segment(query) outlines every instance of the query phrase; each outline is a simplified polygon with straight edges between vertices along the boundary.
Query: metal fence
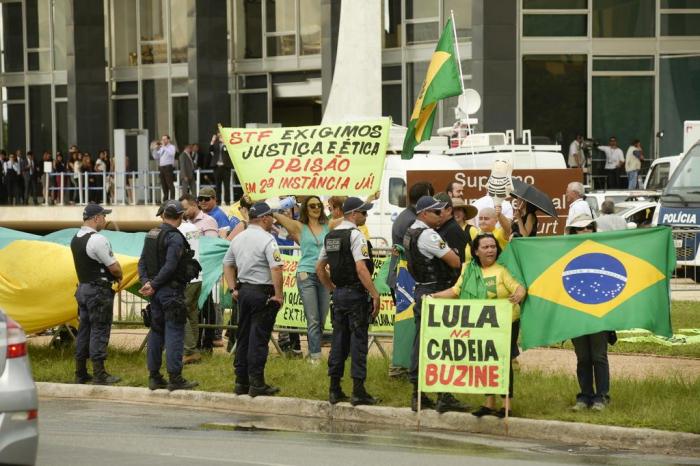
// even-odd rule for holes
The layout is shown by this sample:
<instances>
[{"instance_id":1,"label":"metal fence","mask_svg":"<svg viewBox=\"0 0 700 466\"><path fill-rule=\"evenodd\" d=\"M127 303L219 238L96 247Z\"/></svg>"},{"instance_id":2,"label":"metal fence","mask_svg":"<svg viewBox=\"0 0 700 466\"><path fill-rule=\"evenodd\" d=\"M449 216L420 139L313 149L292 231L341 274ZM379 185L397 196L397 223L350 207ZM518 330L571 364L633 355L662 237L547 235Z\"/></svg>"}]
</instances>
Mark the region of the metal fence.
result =
<instances>
[{"instance_id":1,"label":"metal fence","mask_svg":"<svg viewBox=\"0 0 700 466\"><path fill-rule=\"evenodd\" d=\"M85 172L77 174L67 172L59 173L45 173L42 180L42 189L44 204L73 204L84 205L91 201L114 205L140 204L153 205L159 204L163 201L160 180L160 175L158 171L139 172L134 170L127 172ZM214 170L196 169L195 174L195 188L197 193L203 187L214 187L213 178ZM229 182L230 190L230 198L236 201L236 192L242 192L240 183L236 183L235 171L231 170ZM176 170L174 183L176 198L183 194L179 170ZM121 192L117 188L117 183L124 188L124 196L120 199L116 199Z\"/></svg>"},{"instance_id":2,"label":"metal fence","mask_svg":"<svg viewBox=\"0 0 700 466\"><path fill-rule=\"evenodd\" d=\"M671 291L685 292L690 291L700 291L700 265L695 261L700 247L700 228L673 228L672 233L676 255L677 265L674 276L677 280L672 281Z\"/></svg>"}]
</instances>

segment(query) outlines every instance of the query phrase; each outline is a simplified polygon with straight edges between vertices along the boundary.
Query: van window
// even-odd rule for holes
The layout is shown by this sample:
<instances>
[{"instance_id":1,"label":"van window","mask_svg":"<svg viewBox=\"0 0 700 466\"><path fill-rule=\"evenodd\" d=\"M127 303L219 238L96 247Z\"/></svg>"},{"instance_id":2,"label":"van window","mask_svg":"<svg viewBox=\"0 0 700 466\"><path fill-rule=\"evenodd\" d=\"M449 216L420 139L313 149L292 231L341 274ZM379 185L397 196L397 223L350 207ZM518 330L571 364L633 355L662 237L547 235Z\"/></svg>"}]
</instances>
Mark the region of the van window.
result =
<instances>
[{"instance_id":1,"label":"van window","mask_svg":"<svg viewBox=\"0 0 700 466\"><path fill-rule=\"evenodd\" d=\"M674 174L674 176L669 186L669 192L681 192L684 190L700 188L700 145L695 145L683 158Z\"/></svg>"},{"instance_id":2,"label":"van window","mask_svg":"<svg viewBox=\"0 0 700 466\"><path fill-rule=\"evenodd\" d=\"M407 192L406 187L406 182L401 178L390 178L389 183L389 203L396 206L404 208L406 207L406 196Z\"/></svg>"},{"instance_id":3,"label":"van window","mask_svg":"<svg viewBox=\"0 0 700 466\"><path fill-rule=\"evenodd\" d=\"M659 163L653 167L651 171L648 175L648 180L646 184L646 189L651 190L663 190L668 182L669 175L670 171L670 163Z\"/></svg>"}]
</instances>

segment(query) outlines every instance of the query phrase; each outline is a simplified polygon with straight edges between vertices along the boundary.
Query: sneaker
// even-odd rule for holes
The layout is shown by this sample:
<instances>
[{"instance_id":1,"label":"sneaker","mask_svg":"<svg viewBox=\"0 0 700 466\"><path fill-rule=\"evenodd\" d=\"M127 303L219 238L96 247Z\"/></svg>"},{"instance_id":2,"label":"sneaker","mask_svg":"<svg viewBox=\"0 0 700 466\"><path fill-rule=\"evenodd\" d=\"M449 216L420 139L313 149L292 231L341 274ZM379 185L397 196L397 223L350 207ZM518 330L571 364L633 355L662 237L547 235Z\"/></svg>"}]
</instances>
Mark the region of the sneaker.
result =
<instances>
[{"instance_id":1,"label":"sneaker","mask_svg":"<svg viewBox=\"0 0 700 466\"><path fill-rule=\"evenodd\" d=\"M194 381L189 381L185 379L180 375L170 376L170 381L167 385L167 389L171 392L177 390L188 390L194 388L198 386L198 382Z\"/></svg>"},{"instance_id":2,"label":"sneaker","mask_svg":"<svg viewBox=\"0 0 700 466\"><path fill-rule=\"evenodd\" d=\"M262 385L257 385L259 386L250 385L248 393L250 397L263 396L272 396L276 395L280 391L279 387L271 386L267 384Z\"/></svg>"},{"instance_id":3,"label":"sneaker","mask_svg":"<svg viewBox=\"0 0 700 466\"><path fill-rule=\"evenodd\" d=\"M606 407L604 403L600 401L595 401L591 407L591 410L599 412L604 410Z\"/></svg>"},{"instance_id":4,"label":"sneaker","mask_svg":"<svg viewBox=\"0 0 700 466\"><path fill-rule=\"evenodd\" d=\"M148 388L151 390L163 389L167 388L168 384L164 377L160 374L156 377L149 377L149 384Z\"/></svg>"},{"instance_id":5,"label":"sneaker","mask_svg":"<svg viewBox=\"0 0 700 466\"><path fill-rule=\"evenodd\" d=\"M484 406L481 406L475 411L471 414L479 418L487 415L495 415L497 414L495 410L491 408Z\"/></svg>"},{"instance_id":6,"label":"sneaker","mask_svg":"<svg viewBox=\"0 0 700 466\"><path fill-rule=\"evenodd\" d=\"M579 412L588 409L588 404L582 401L577 401L574 406L571 407L571 410L575 412Z\"/></svg>"}]
</instances>

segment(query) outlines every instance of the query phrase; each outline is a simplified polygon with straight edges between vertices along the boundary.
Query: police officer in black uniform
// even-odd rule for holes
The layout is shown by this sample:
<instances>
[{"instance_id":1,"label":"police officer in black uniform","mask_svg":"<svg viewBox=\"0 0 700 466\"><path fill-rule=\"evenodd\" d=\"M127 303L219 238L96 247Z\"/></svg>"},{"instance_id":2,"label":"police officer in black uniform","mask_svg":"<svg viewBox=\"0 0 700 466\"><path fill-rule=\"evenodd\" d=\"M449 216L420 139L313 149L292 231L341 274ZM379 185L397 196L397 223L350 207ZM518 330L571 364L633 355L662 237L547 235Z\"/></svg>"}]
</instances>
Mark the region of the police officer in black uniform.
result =
<instances>
[{"instance_id":1,"label":"police officer in black uniform","mask_svg":"<svg viewBox=\"0 0 700 466\"><path fill-rule=\"evenodd\" d=\"M249 209L250 225L233 239L223 260L224 268L224 276L233 298L239 305L239 318L237 338L237 347L234 362L236 381L233 393L240 395L246 393L253 397L261 395L272 396L279 392L279 388L269 385L265 382L264 371L268 353L269 342L277 314L283 302L283 262L276 240L270 233L274 220L271 208L264 202L258 202Z\"/></svg>"},{"instance_id":2,"label":"police officer in black uniform","mask_svg":"<svg viewBox=\"0 0 700 466\"><path fill-rule=\"evenodd\" d=\"M78 303L78 311L80 322L76 343L76 360L75 383L82 384L92 381L94 384L109 385L117 383L121 378L108 374L103 363L107 357L107 350L113 317L114 292L112 288L112 282L121 282L122 276L121 266L114 256L109 241L99 233L106 225L106 215L112 212L95 203L86 205L83 214L83 225L71 242L71 250L79 283L75 296ZM88 357L92 360L94 377L88 374L86 365Z\"/></svg>"},{"instance_id":3,"label":"police officer in black uniform","mask_svg":"<svg viewBox=\"0 0 700 466\"><path fill-rule=\"evenodd\" d=\"M416 333L414 339L410 375L410 379L413 384L412 409L417 412L418 396L417 398L422 296L440 291L453 285L459 276L461 265L460 258L456 252L449 248L444 240L435 230L440 226L442 210L446 207L447 203L430 196L422 196L416 204L417 219L406 233L403 242L407 257L408 270L416 281L414 296L414 318L416 325ZM462 404L449 393L439 394L437 406L424 394L421 399L421 408L431 408L435 407L438 412L455 411L465 411L469 408Z\"/></svg>"},{"instance_id":4,"label":"police officer in black uniform","mask_svg":"<svg viewBox=\"0 0 700 466\"><path fill-rule=\"evenodd\" d=\"M332 344L328 365L328 374L330 378L329 403L334 404L348 399L341 387L341 379L344 373L345 361L350 354L352 360L351 375L353 379L351 405L373 405L378 402L366 390L364 384L367 373L366 367L368 348L368 326L380 310L380 297L372 280L373 265L371 247L357 227L365 224L368 212L374 204L364 202L357 197L350 197L343 203L344 221L327 235L317 261L316 272L321 281L333 294L332 320L333 330ZM330 277L326 269L326 265L330 265Z\"/></svg>"},{"instance_id":5,"label":"police officer in black uniform","mask_svg":"<svg viewBox=\"0 0 700 466\"><path fill-rule=\"evenodd\" d=\"M185 380L182 376L185 326L187 315L184 292L186 284L199 273L201 269L186 239L178 229L182 221L184 209L179 201L170 200L164 203L159 210L157 215L162 216L163 222L160 226L149 231L144 242L144 247L138 265L139 276L143 285L139 292L151 298L151 329L148 336L147 365L149 372L149 389L166 388L171 391L181 389L188 389L198 386L197 382ZM169 376L168 383L161 374L162 354L164 347L166 352L166 366Z\"/></svg>"}]
</instances>

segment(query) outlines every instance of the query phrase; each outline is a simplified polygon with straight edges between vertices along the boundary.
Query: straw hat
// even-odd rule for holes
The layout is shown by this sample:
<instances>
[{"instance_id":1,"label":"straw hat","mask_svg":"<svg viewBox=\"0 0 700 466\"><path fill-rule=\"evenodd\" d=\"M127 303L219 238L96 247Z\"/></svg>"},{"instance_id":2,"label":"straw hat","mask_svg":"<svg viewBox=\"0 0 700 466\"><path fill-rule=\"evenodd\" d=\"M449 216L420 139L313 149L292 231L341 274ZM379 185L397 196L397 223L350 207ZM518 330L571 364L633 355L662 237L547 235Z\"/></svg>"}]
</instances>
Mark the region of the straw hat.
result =
<instances>
[{"instance_id":1,"label":"straw hat","mask_svg":"<svg viewBox=\"0 0 700 466\"><path fill-rule=\"evenodd\" d=\"M460 198L452 198L452 205L453 209L462 209L465 213L465 220L469 220L477 216L479 210L473 205L465 203L465 201Z\"/></svg>"}]
</instances>

